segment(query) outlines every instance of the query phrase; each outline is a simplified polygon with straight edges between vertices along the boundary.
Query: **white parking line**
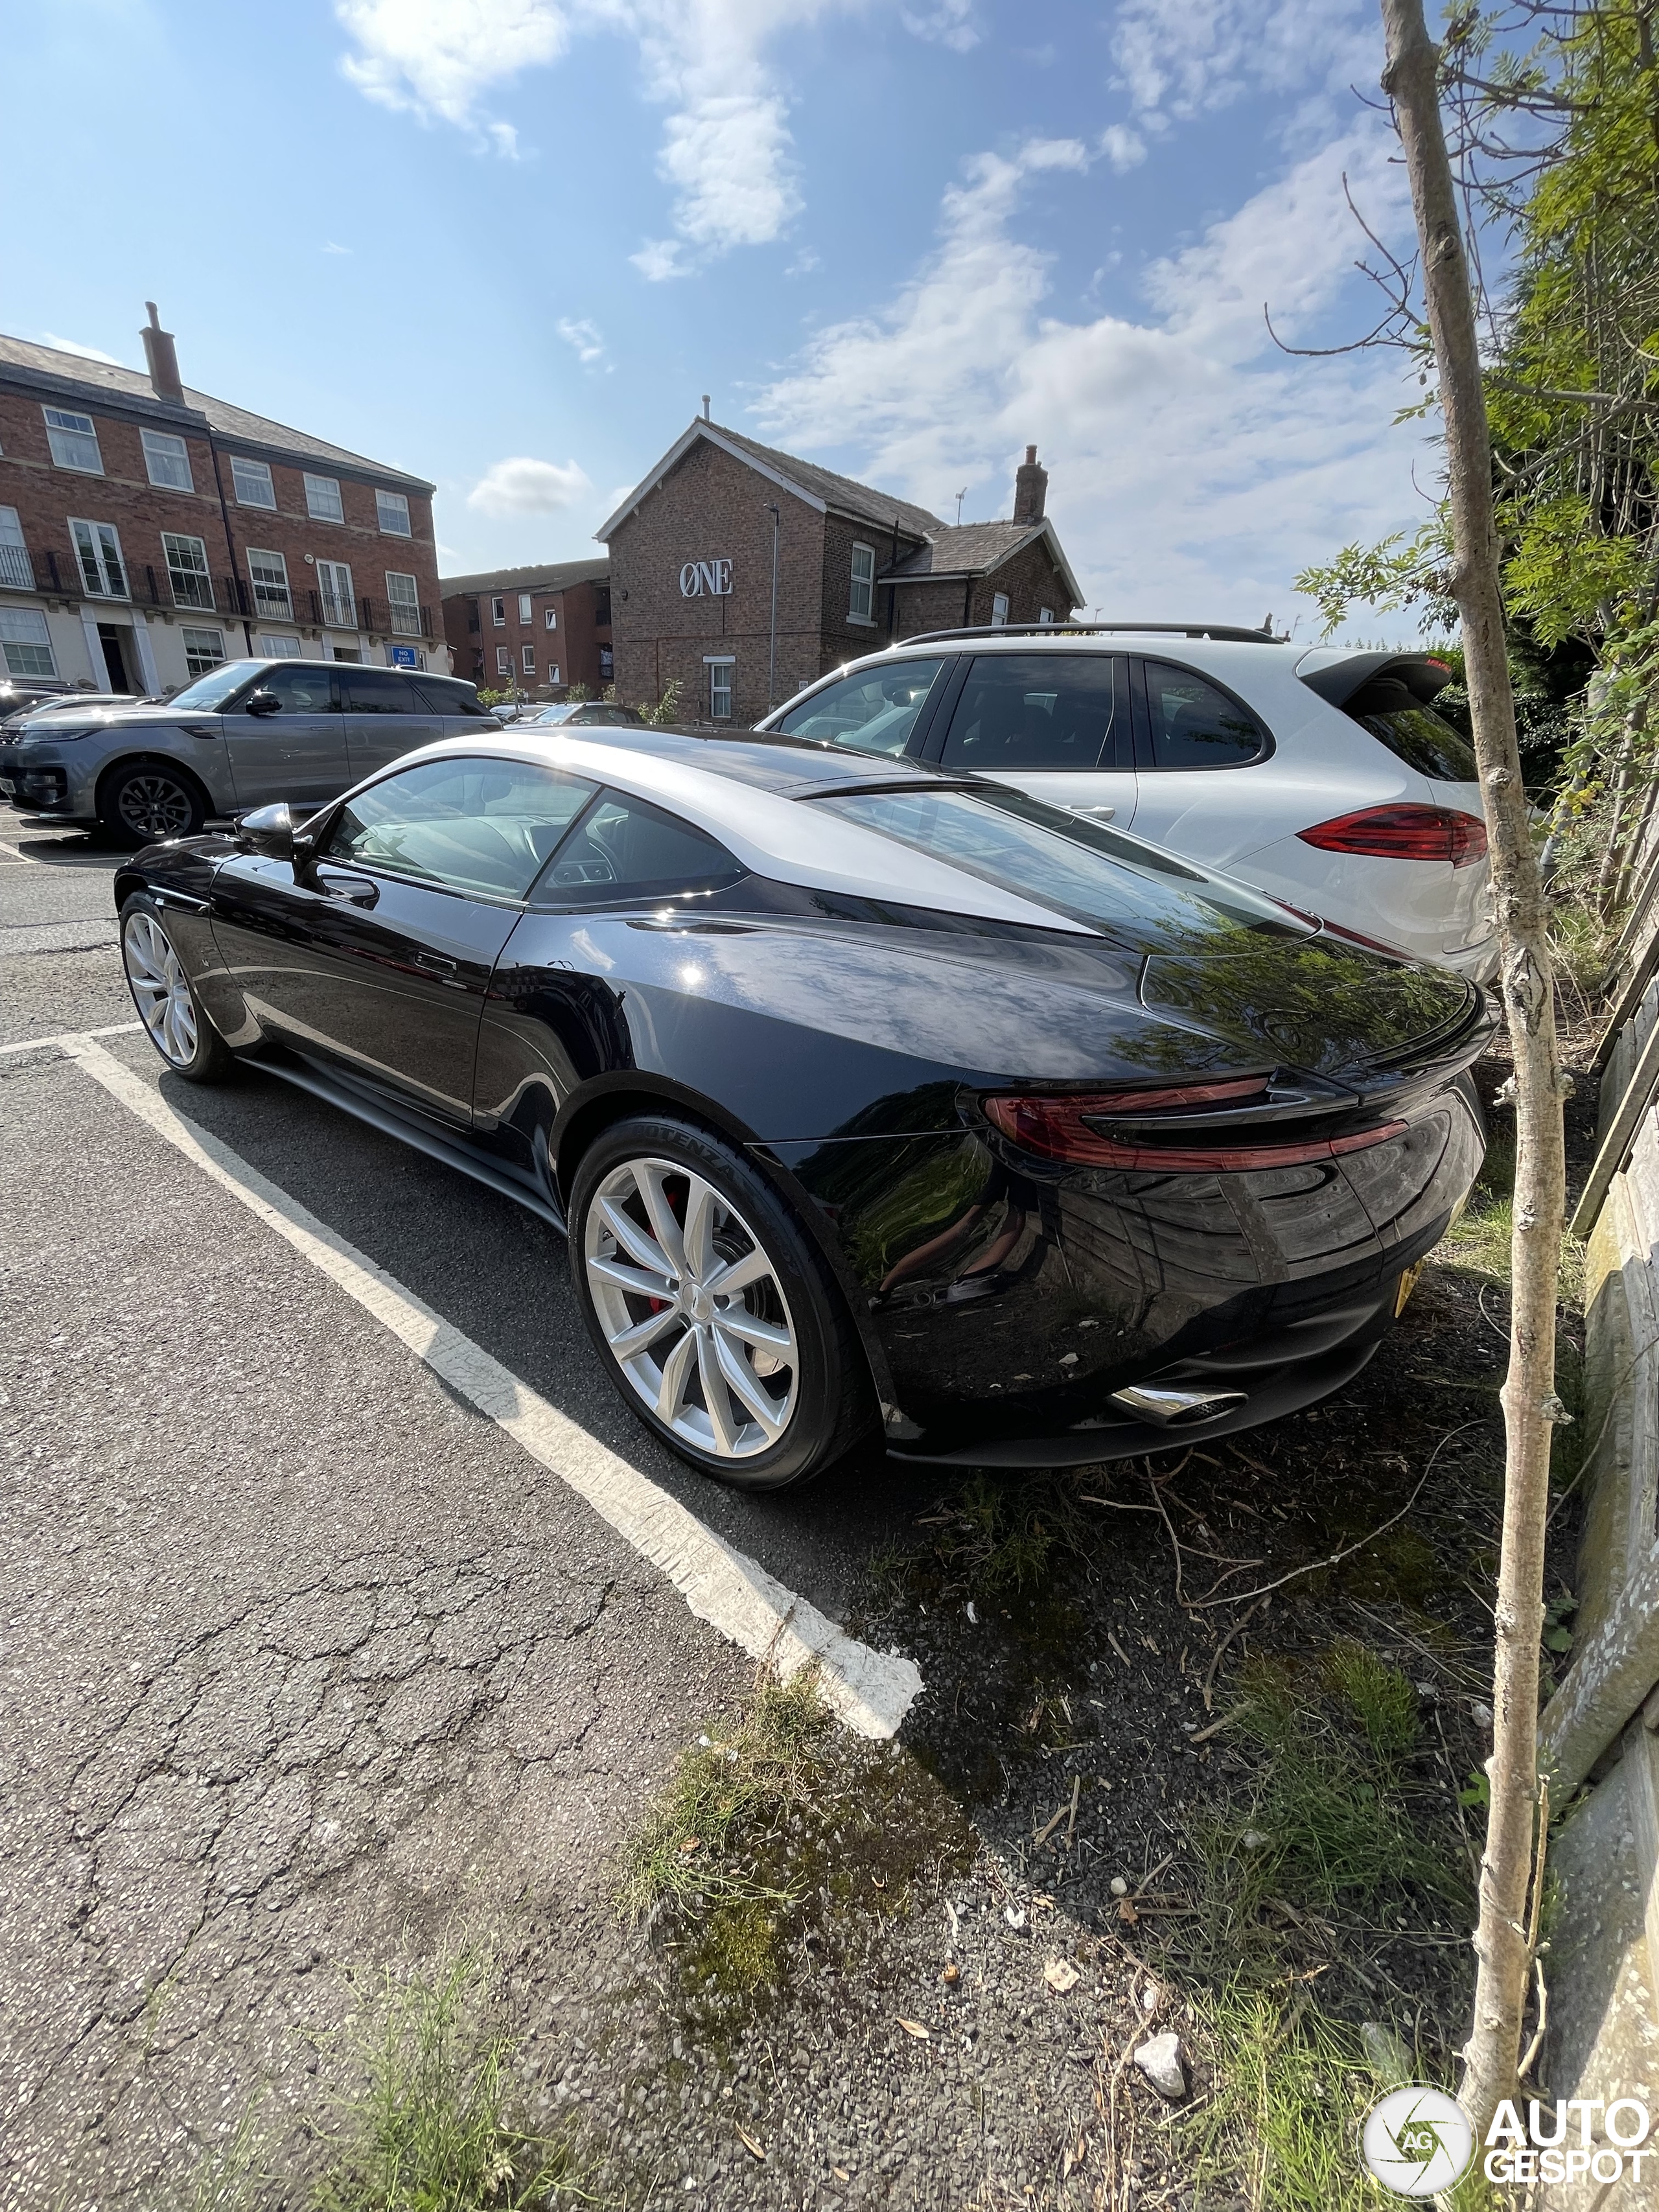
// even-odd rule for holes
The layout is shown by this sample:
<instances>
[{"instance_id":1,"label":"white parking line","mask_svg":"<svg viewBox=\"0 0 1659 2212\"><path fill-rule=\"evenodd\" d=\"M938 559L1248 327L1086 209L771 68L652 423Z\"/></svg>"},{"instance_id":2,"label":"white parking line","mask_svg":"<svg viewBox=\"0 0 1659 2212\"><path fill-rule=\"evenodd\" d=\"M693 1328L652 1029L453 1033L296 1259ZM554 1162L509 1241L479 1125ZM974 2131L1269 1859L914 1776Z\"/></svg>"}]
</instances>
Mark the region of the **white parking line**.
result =
<instances>
[{"instance_id":1,"label":"white parking line","mask_svg":"<svg viewBox=\"0 0 1659 2212\"><path fill-rule=\"evenodd\" d=\"M814 1662L821 1670L826 1699L850 1729L870 1738L891 1737L923 1686L918 1669L907 1658L861 1644L706 1527L684 1506L534 1391L344 1239L212 1135L185 1117L87 1033L36 1042L56 1043L113 1097L284 1239L417 1355L430 1369L568 1486L674 1583L691 1609L752 1656L769 1662L785 1679Z\"/></svg>"},{"instance_id":2,"label":"white parking line","mask_svg":"<svg viewBox=\"0 0 1659 2212\"><path fill-rule=\"evenodd\" d=\"M102 1026L83 1032L54 1034L0 1044L0 1054L13 1054L51 1048L66 1049L86 1040L138 1031L143 1026L137 1020L120 1024Z\"/></svg>"}]
</instances>

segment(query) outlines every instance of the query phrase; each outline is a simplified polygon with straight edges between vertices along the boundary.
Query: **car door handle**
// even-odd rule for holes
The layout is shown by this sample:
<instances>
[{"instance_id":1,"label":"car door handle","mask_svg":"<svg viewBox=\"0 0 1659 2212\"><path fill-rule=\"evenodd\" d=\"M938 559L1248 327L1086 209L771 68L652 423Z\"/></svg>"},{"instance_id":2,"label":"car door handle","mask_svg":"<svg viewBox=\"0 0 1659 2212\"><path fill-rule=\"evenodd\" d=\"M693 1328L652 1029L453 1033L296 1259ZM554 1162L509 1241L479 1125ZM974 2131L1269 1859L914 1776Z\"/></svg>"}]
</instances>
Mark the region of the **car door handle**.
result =
<instances>
[{"instance_id":1,"label":"car door handle","mask_svg":"<svg viewBox=\"0 0 1659 2212\"><path fill-rule=\"evenodd\" d=\"M458 964L454 959L427 951L420 951L416 956L416 964L434 973L453 975Z\"/></svg>"},{"instance_id":2,"label":"car door handle","mask_svg":"<svg viewBox=\"0 0 1659 2212\"><path fill-rule=\"evenodd\" d=\"M1112 804L1085 806L1072 806L1066 810L1079 817L1109 823L1115 818L1116 809Z\"/></svg>"},{"instance_id":3,"label":"car door handle","mask_svg":"<svg viewBox=\"0 0 1659 2212\"><path fill-rule=\"evenodd\" d=\"M376 905L380 896L378 884L371 878L333 872L325 867L317 871L317 880L324 896L368 908Z\"/></svg>"}]
</instances>

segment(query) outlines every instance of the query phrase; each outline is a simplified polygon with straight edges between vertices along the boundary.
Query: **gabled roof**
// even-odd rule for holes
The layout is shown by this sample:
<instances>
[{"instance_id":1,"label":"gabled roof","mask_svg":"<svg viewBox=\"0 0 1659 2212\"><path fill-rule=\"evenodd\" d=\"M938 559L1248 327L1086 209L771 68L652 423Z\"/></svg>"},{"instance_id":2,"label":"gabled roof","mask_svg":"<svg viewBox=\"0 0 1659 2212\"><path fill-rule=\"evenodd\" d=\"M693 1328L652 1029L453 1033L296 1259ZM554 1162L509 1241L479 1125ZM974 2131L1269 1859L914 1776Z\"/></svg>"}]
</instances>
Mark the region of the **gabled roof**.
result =
<instances>
[{"instance_id":1,"label":"gabled roof","mask_svg":"<svg viewBox=\"0 0 1659 2212\"><path fill-rule=\"evenodd\" d=\"M258 455L299 462L324 461L372 482L429 495L436 489L433 483L201 392L185 387L181 403L158 398L147 374L15 337L0 335L0 381L9 381L70 398L116 403L122 410L187 429L210 429L216 439Z\"/></svg>"},{"instance_id":2,"label":"gabled roof","mask_svg":"<svg viewBox=\"0 0 1659 2212\"><path fill-rule=\"evenodd\" d=\"M1046 517L1033 524L1000 520L935 528L931 539L890 569L881 571L881 581L901 583L952 580L990 573L1035 541L1046 538L1054 566L1071 596L1072 606L1083 605L1083 595L1064 554L1051 521Z\"/></svg>"},{"instance_id":3,"label":"gabled roof","mask_svg":"<svg viewBox=\"0 0 1659 2212\"><path fill-rule=\"evenodd\" d=\"M607 542L614 531L656 489L700 440L739 460L819 512L833 512L889 533L896 523L902 535L926 539L945 526L927 510L791 455L767 447L741 434L698 417L594 534L598 539Z\"/></svg>"},{"instance_id":4,"label":"gabled roof","mask_svg":"<svg viewBox=\"0 0 1659 2212\"><path fill-rule=\"evenodd\" d=\"M443 599L455 595L562 590L581 583L605 581L610 574L609 556L603 555L568 562L514 567L494 571L440 579L439 592Z\"/></svg>"}]
</instances>

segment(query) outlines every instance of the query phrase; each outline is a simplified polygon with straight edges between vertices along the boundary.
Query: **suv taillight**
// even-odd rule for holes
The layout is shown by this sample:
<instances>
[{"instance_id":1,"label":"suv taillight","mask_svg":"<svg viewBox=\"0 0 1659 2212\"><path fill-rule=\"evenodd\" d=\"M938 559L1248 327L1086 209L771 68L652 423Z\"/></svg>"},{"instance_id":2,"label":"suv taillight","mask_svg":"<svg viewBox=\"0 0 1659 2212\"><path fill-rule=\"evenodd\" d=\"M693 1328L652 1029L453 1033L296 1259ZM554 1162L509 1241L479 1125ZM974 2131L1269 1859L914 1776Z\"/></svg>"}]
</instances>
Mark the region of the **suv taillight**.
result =
<instances>
[{"instance_id":1,"label":"suv taillight","mask_svg":"<svg viewBox=\"0 0 1659 2212\"><path fill-rule=\"evenodd\" d=\"M1458 811L1413 804L1365 808L1338 817L1297 833L1302 842L1325 851L1403 860L1449 861L1455 868L1471 865L1486 856L1488 835L1483 820Z\"/></svg>"}]
</instances>

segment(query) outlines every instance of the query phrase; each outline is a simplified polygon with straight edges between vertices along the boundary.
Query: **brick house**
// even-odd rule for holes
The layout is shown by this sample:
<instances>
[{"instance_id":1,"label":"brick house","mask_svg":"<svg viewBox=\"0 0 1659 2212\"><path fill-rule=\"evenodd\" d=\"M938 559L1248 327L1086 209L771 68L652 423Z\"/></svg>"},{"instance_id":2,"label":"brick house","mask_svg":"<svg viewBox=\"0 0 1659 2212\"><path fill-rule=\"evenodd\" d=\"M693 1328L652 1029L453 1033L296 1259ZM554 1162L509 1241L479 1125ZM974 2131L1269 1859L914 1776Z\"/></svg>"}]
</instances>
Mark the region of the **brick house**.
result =
<instances>
[{"instance_id":1,"label":"brick house","mask_svg":"<svg viewBox=\"0 0 1659 2212\"><path fill-rule=\"evenodd\" d=\"M170 692L222 660L249 655L319 657L447 668L447 653L434 623L438 583L429 483L181 385L173 336L159 328L153 303L144 337L148 375L0 335L0 673L121 691Z\"/></svg>"},{"instance_id":2,"label":"brick house","mask_svg":"<svg viewBox=\"0 0 1659 2212\"><path fill-rule=\"evenodd\" d=\"M835 666L923 630L969 623L1066 622L1083 599L1045 508L1048 477L1028 447L1010 520L949 526L923 508L758 443L704 417L697 418L595 535L609 544L617 694L629 702L656 702L677 679L683 718L748 723Z\"/></svg>"},{"instance_id":3,"label":"brick house","mask_svg":"<svg viewBox=\"0 0 1659 2212\"><path fill-rule=\"evenodd\" d=\"M596 697L613 681L609 560L601 555L585 561L514 568L440 580L443 628L454 672L489 688L548 700L565 697L574 684Z\"/></svg>"}]
</instances>

